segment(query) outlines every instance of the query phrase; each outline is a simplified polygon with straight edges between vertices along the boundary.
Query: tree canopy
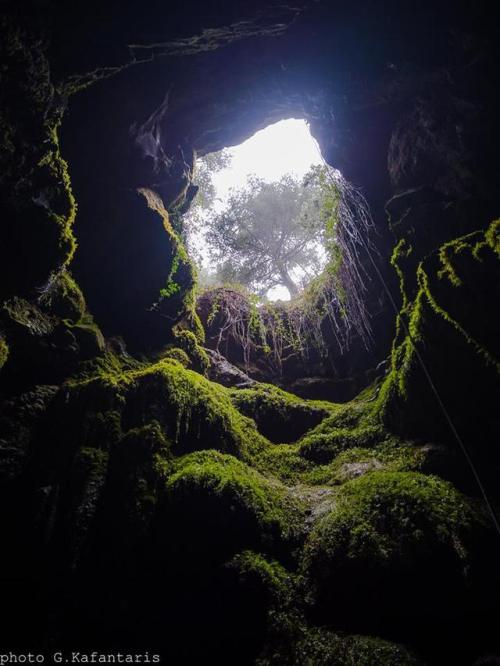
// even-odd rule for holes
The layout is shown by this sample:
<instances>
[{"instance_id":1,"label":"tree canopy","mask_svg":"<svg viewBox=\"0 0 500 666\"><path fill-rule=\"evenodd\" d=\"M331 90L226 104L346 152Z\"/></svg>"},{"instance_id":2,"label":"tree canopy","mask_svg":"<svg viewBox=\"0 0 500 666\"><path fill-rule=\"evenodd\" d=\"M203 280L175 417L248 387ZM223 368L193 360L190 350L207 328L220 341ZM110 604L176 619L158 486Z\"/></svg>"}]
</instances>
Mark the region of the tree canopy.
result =
<instances>
[{"instance_id":1,"label":"tree canopy","mask_svg":"<svg viewBox=\"0 0 500 666\"><path fill-rule=\"evenodd\" d=\"M290 174L284 175L279 181L269 183L256 176L249 177L244 187L232 190L222 210L217 210L212 206L214 199L213 190L208 189L208 198L204 193L201 202L208 202L198 213L197 225L204 235L204 241L213 265L213 280L220 283L238 283L263 296L273 287L284 286L292 297L296 295L304 283L319 273L325 262L325 254L323 249L322 192L316 168L302 181ZM203 181L200 185L200 192L203 187Z\"/></svg>"}]
</instances>

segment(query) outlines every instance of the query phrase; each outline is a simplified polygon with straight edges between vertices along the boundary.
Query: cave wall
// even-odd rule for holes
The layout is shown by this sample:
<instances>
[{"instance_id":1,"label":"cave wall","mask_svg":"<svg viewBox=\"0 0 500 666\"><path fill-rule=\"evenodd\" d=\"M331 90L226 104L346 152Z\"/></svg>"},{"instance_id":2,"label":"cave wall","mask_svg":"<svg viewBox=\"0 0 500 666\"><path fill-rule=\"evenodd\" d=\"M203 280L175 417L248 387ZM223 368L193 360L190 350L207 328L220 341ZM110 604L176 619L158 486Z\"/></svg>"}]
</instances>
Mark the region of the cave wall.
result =
<instances>
[{"instance_id":1,"label":"cave wall","mask_svg":"<svg viewBox=\"0 0 500 666\"><path fill-rule=\"evenodd\" d=\"M383 13L371 3L299 2L169 4L167 22L162 5L64 3L9 5L2 20L1 195L0 292L1 498L7 547L2 553L1 580L12 641L22 647L27 635L42 650L83 640L116 649L125 634L133 647L158 644L174 661L216 654L221 663L251 663L265 649L260 663L416 664L422 661L391 641L406 643L431 663L470 663L498 647L497 542L469 469L456 456L456 441L431 394L418 357L424 361L496 504L500 459L497 452L498 270L498 147L497 43L486 3L385 3ZM364 191L376 224L377 266L395 298L397 318L377 275L370 270L368 298L373 315L375 348L361 356L357 342L337 364L341 378L372 368L393 351L388 374L365 399L345 406L309 403L271 387L249 388L237 395L202 377L209 364L194 307L194 273L179 236L179 213L189 202L193 157L242 141L262 126L285 117L306 117L327 161ZM294 420L320 425L296 442L274 445L273 422L295 429ZM165 622L175 640L165 644ZM214 611L214 594L223 600Z\"/></svg>"}]
</instances>

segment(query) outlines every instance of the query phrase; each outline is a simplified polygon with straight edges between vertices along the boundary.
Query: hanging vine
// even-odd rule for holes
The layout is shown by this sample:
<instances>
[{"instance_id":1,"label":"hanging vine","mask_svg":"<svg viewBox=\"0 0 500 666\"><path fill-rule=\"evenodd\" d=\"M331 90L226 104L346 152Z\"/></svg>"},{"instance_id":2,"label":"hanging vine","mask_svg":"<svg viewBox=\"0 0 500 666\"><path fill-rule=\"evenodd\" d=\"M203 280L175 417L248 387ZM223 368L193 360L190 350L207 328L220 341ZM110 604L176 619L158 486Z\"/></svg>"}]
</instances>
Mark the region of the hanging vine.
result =
<instances>
[{"instance_id":1,"label":"hanging vine","mask_svg":"<svg viewBox=\"0 0 500 666\"><path fill-rule=\"evenodd\" d=\"M311 352L326 357L328 352L325 336L325 323L333 334L341 354L348 349L354 334L358 335L366 347L370 345L371 335L370 319L365 300L369 276L363 265L363 252L370 247L369 237L373 224L368 204L361 191L348 182L339 172L325 165L319 168L315 174L321 187L322 199L320 212L323 230L322 240L327 256L327 263L323 272L311 281L300 295L288 302L267 303L240 286L216 287L206 291L202 298L210 300L210 310L207 317L207 326L217 329L216 349L227 354L229 344L236 344L241 350L244 365L247 371L253 358L263 355L276 373L281 374L283 363L296 356L306 361Z\"/></svg>"}]
</instances>

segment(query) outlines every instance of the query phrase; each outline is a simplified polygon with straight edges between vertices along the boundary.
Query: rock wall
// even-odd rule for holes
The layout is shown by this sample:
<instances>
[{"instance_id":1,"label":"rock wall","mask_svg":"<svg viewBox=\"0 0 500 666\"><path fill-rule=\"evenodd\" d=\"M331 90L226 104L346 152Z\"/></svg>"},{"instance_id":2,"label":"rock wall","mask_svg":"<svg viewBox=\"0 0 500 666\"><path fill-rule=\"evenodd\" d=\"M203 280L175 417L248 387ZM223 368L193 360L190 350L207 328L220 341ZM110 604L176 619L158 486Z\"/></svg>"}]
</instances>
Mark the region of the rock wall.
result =
<instances>
[{"instance_id":1,"label":"rock wall","mask_svg":"<svg viewBox=\"0 0 500 666\"><path fill-rule=\"evenodd\" d=\"M5 650L52 652L56 649L159 653L166 663L387 665L496 663L499 613L498 533L469 464L471 460L495 513L498 502L498 290L498 129L497 42L487 3L385 3L384 10L364 2L214 3L147 3L8 4L1 20L0 201L4 224L0 246L0 487L3 539L0 572ZM366 193L376 224L374 266L366 256L367 302L373 317L374 346L365 353L356 339L342 357L332 338L320 376L335 396L339 380L351 383L342 404L302 398L253 380L203 348L206 333L195 310L195 274L181 239L181 216L191 198L194 156L238 143L266 124L288 116L308 119L326 160ZM374 370L390 354L386 377ZM311 379L305 366L294 379Z\"/></svg>"}]
</instances>

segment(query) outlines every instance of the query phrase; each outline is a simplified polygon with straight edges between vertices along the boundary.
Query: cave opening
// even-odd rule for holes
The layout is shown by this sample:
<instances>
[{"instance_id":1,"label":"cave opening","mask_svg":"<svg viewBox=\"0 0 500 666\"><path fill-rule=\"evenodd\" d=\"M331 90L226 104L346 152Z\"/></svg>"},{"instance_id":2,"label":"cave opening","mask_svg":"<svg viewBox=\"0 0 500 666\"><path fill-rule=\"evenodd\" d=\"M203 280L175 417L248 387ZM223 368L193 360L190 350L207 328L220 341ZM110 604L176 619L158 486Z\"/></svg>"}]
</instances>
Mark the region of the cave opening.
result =
<instances>
[{"instance_id":1,"label":"cave opening","mask_svg":"<svg viewBox=\"0 0 500 666\"><path fill-rule=\"evenodd\" d=\"M188 247L198 267L198 280L201 288L234 284L251 291L264 301L288 301L299 294L305 285L323 270L327 261L322 226L322 198L317 176L324 163L319 147L304 119L289 118L269 125L238 145L196 158L193 180L198 191L182 223Z\"/></svg>"}]
</instances>

